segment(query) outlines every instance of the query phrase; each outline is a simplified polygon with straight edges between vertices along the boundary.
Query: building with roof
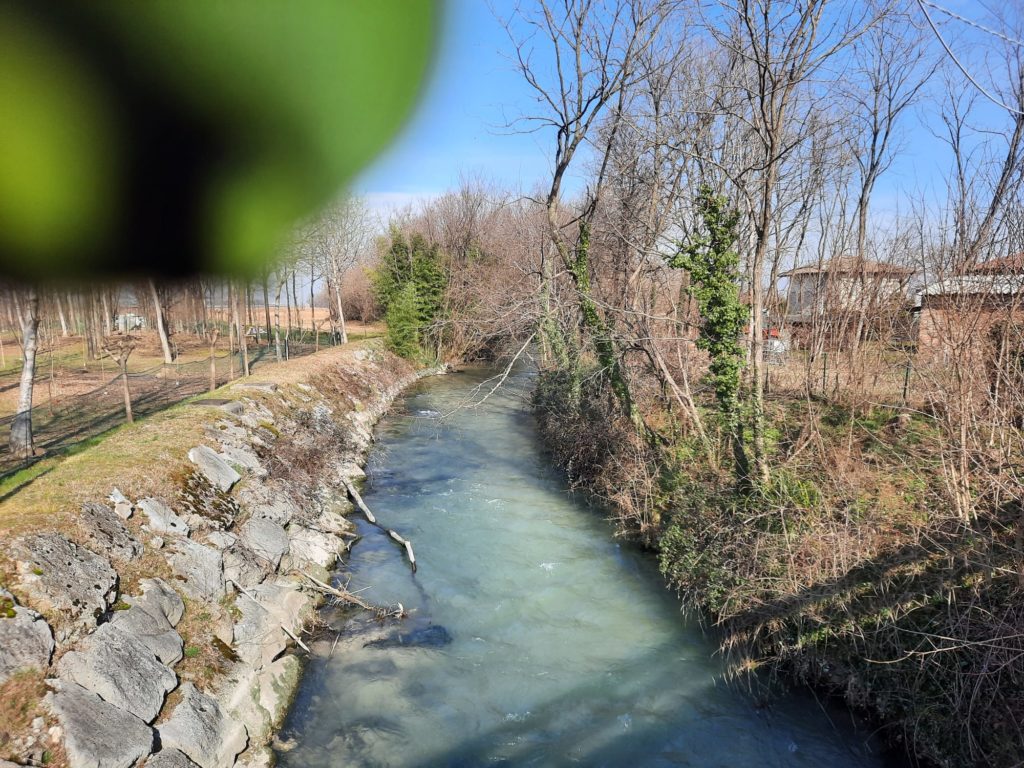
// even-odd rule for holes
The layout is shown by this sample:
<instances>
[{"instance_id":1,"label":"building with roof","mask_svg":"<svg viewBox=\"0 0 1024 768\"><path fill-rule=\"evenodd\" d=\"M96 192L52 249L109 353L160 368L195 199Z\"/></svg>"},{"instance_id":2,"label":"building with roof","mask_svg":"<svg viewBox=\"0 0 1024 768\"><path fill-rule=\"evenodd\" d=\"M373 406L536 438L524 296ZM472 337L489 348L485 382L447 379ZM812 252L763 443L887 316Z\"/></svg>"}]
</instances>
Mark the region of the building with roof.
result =
<instances>
[{"instance_id":1,"label":"building with roof","mask_svg":"<svg viewBox=\"0 0 1024 768\"><path fill-rule=\"evenodd\" d=\"M935 280L925 285L917 292L914 303L917 331L917 346L919 355L934 360L948 359L954 352L988 356L1024 353L1021 342L1024 337L1024 253L990 260L962 269L956 274Z\"/></svg>"},{"instance_id":2,"label":"building with roof","mask_svg":"<svg viewBox=\"0 0 1024 768\"><path fill-rule=\"evenodd\" d=\"M868 332L868 324L879 309L904 307L909 304L908 286L914 270L889 263L846 257L839 258L803 266L781 273L779 277L787 279L784 309L781 319L785 325L791 326L799 338L813 323L826 321L832 336L845 337L860 324L860 333Z\"/></svg>"}]
</instances>

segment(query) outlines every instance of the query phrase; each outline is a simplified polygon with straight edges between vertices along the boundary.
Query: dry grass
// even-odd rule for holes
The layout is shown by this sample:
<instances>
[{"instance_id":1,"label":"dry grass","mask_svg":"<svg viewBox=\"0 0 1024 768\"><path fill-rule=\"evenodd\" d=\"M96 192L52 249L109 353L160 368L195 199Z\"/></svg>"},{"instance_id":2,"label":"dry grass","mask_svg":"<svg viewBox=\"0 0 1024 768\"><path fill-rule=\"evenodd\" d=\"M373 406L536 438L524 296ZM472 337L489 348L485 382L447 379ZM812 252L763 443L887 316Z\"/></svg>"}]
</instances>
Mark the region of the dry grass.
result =
<instances>
[{"instance_id":1,"label":"dry grass","mask_svg":"<svg viewBox=\"0 0 1024 768\"><path fill-rule=\"evenodd\" d=\"M204 440L204 426L214 419L211 409L192 404L193 400L206 398L205 394L132 424L117 428L80 453L66 457L57 457L33 466L24 476L0 486L0 537L19 535L30 531L63 528L73 521L83 501L104 501L115 485L132 500L150 495L171 498L177 490L176 476L188 468L186 451ZM369 341L352 343L345 347L328 348L316 354L263 366L248 379L240 379L215 391L208 397L219 398L249 397L260 399L263 393L243 388L246 381L269 382L284 385L305 382L318 373L344 361L357 349L377 348L379 343Z\"/></svg>"},{"instance_id":2,"label":"dry grass","mask_svg":"<svg viewBox=\"0 0 1024 768\"><path fill-rule=\"evenodd\" d=\"M0 686L0 760L7 759L17 762L24 760L26 755L16 753L13 748L15 742L31 733L31 722L37 718L43 718L46 722L46 728L53 724L53 719L41 704L47 690L44 681L44 673L31 670L16 674ZM45 764L51 768L66 768L68 761L62 745L51 744L44 730L42 743L35 745L31 750L42 752Z\"/></svg>"},{"instance_id":3,"label":"dry grass","mask_svg":"<svg viewBox=\"0 0 1024 768\"><path fill-rule=\"evenodd\" d=\"M132 500L151 495L174 500L191 468L187 459L187 449L205 441L205 427L221 416L220 412L187 401L152 416L105 433L76 455L49 458L0 484L0 584L12 583L13 566L3 555L5 541L28 532L58 530L72 539L82 540L76 521L81 505L87 501L104 501L115 485ZM262 366L248 381L276 383L281 388L273 394L245 388L244 378L219 389L211 397L229 399L243 397L257 399L281 411L281 398L294 400L293 406L301 410L301 390L295 386L315 379L322 386L337 388L333 399L347 400L353 396L368 397L372 392L354 386L347 372L356 364L352 356L359 350L380 350L381 342L370 340L324 350L317 354ZM228 599L221 605L203 605L187 601L185 615L177 628L184 641L184 657L175 668L180 677L207 689L226 670L234 652L216 637L215 628L232 617L233 605ZM5 756L4 745L29 733L32 719L43 715L41 701L46 692L42 673L29 673L17 676L0 688L0 757ZM117 563L121 593L135 593L141 577L173 578L162 552L147 545L141 557L130 563ZM66 766L66 756L57 748L49 750L49 766ZM138 514L127 525L145 541ZM61 617L48 616L52 623Z\"/></svg>"},{"instance_id":4,"label":"dry grass","mask_svg":"<svg viewBox=\"0 0 1024 768\"><path fill-rule=\"evenodd\" d=\"M227 669L231 662L237 659L230 647L216 637L214 630L217 625L230 619L233 608L233 598L225 598L222 605L214 606L186 600L186 609L182 619L176 629L182 638L184 656L174 669L182 681L193 681L201 689L207 690Z\"/></svg>"}]
</instances>

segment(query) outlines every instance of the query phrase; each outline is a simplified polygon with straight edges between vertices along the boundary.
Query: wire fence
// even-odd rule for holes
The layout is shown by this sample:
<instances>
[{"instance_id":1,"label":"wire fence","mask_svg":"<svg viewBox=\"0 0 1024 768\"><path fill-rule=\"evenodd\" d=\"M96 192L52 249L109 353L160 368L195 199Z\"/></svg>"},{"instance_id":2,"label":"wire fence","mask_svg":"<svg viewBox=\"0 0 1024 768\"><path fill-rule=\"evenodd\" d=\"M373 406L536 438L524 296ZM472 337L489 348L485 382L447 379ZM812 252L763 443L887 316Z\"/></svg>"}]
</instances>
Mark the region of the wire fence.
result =
<instances>
[{"instance_id":1,"label":"wire fence","mask_svg":"<svg viewBox=\"0 0 1024 768\"><path fill-rule=\"evenodd\" d=\"M21 459L13 457L8 444L13 414L0 418L0 478L28 467L44 456L59 453L125 422L123 387L120 372L94 373L76 377L77 390L72 393L53 394L53 379L43 370L36 377L32 425L38 456ZM210 389L210 356L203 359L182 363L162 364L127 374L133 413L136 419L150 415ZM214 355L215 384L219 387L242 374L241 353ZM277 359L274 347L261 346L249 350L250 372ZM315 351L315 344L290 341L282 350L289 358L305 356ZM93 387L91 377L99 380ZM84 386L92 387L84 391L78 391Z\"/></svg>"}]
</instances>

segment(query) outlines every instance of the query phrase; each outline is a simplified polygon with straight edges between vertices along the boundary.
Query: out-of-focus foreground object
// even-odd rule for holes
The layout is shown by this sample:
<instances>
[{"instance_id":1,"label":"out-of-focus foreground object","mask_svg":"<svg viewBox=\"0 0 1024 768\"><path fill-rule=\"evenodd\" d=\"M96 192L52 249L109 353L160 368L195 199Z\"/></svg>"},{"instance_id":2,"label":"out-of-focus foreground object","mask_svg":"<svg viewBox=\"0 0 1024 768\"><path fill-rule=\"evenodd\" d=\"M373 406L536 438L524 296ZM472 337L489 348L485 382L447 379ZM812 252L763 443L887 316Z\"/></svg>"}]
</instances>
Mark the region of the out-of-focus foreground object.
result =
<instances>
[{"instance_id":1,"label":"out-of-focus foreground object","mask_svg":"<svg viewBox=\"0 0 1024 768\"><path fill-rule=\"evenodd\" d=\"M25 2L0 4L0 269L5 277L52 280L101 275L220 273L246 275L260 272L293 222L326 201L387 145L410 113L423 86L440 22L440 0L186 0Z\"/></svg>"}]
</instances>

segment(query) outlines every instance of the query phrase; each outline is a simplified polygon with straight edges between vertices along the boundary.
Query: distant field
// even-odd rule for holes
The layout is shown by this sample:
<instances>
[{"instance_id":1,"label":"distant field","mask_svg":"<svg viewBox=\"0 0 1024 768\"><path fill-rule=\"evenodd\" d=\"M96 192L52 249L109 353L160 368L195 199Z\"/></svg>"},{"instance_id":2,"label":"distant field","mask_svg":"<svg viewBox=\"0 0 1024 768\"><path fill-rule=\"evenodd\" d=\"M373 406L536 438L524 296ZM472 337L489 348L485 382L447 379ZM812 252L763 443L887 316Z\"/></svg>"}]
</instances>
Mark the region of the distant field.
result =
<instances>
[{"instance_id":1,"label":"distant field","mask_svg":"<svg viewBox=\"0 0 1024 768\"><path fill-rule=\"evenodd\" d=\"M37 446L43 454L62 454L124 422L122 386L116 364L109 359L87 360L82 337L57 338L42 344L38 356L34 394L33 423ZM172 338L179 355L173 365L164 365L157 335L152 331L137 332L138 346L129 359L129 382L135 418L142 418L209 389L209 344L193 334L175 334ZM25 469L40 459L16 460L10 456L7 446L8 430L17 404L21 366L20 349L9 333L2 339L5 365L0 370L0 479ZM221 338L215 350L216 384L220 386L241 375L240 353L229 354L227 338ZM259 371L276 359L276 347L262 339L258 344L250 338L248 348L251 371ZM289 358L307 355L318 349L313 336L308 330L301 342L295 333L286 350ZM357 341L380 336L384 328L379 324L348 323L350 341ZM330 334L322 333L319 348L331 347Z\"/></svg>"}]
</instances>

